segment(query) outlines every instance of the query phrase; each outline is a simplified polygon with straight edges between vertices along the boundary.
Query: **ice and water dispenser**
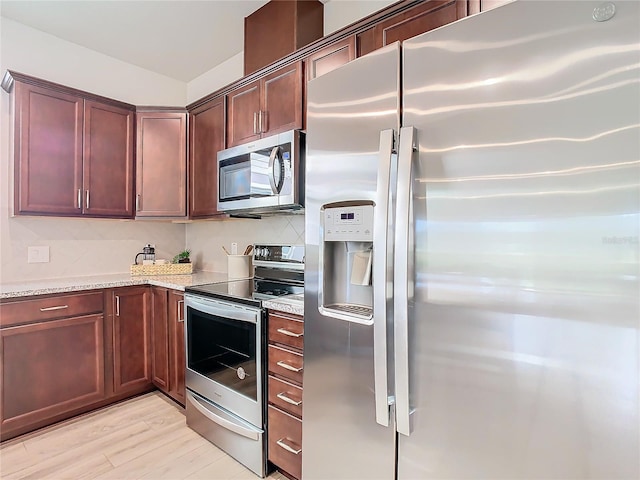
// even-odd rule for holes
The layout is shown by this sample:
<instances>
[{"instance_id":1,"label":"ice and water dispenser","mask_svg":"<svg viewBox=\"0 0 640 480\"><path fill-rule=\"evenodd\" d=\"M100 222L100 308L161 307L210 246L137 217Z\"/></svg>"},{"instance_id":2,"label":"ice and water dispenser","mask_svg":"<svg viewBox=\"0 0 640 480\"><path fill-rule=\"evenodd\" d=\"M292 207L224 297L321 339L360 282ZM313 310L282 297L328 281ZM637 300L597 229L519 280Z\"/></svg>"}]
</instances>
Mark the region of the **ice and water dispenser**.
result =
<instances>
[{"instance_id":1,"label":"ice and water dispenser","mask_svg":"<svg viewBox=\"0 0 640 480\"><path fill-rule=\"evenodd\" d=\"M321 270L319 307L323 314L352 321L370 321L372 317L373 293L372 280L373 240L373 227L374 207L371 202L356 203L351 201L347 204L339 204L325 205L322 210L322 239L320 251L320 264Z\"/></svg>"}]
</instances>

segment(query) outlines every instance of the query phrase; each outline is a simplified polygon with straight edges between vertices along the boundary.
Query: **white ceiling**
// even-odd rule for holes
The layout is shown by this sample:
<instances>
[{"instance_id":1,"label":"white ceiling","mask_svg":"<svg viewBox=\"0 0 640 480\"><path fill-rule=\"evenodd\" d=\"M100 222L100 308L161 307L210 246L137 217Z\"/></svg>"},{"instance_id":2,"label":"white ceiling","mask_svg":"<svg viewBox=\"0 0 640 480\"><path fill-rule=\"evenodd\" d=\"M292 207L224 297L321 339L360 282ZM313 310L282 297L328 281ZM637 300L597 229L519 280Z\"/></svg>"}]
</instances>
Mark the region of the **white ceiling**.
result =
<instances>
[{"instance_id":1,"label":"white ceiling","mask_svg":"<svg viewBox=\"0 0 640 480\"><path fill-rule=\"evenodd\" d=\"M79 1L57 0L50 1L18 0L0 0L0 12L3 16L44 32L134 65L181 81L188 82L242 51L244 39L244 18L265 4L268 0L149 0L145 1L115 0L85 0Z\"/></svg>"}]
</instances>

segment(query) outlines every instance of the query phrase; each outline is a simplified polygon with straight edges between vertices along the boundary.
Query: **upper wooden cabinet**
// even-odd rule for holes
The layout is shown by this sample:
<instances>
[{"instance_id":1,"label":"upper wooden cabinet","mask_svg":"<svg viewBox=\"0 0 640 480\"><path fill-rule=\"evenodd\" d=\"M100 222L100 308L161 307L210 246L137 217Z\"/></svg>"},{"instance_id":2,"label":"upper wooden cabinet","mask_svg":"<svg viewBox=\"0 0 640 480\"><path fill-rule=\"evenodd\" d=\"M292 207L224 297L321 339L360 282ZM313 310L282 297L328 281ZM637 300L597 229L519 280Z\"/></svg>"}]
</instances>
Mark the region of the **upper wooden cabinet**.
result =
<instances>
[{"instance_id":1,"label":"upper wooden cabinet","mask_svg":"<svg viewBox=\"0 0 640 480\"><path fill-rule=\"evenodd\" d=\"M72 89L58 88L15 81L15 184L14 213L19 214L33 214L75 216L131 217L133 213L133 114L132 107L85 98Z\"/></svg>"},{"instance_id":2,"label":"upper wooden cabinet","mask_svg":"<svg viewBox=\"0 0 640 480\"><path fill-rule=\"evenodd\" d=\"M275 71L228 94L228 108L227 131L228 147L230 147L288 130L302 128L303 118L303 71L302 62L298 61Z\"/></svg>"},{"instance_id":3,"label":"upper wooden cabinet","mask_svg":"<svg viewBox=\"0 0 640 480\"><path fill-rule=\"evenodd\" d=\"M217 184L218 180L217 157L217 152L225 148L225 97L221 96L189 112L189 216L193 218L210 217L218 214L217 201Z\"/></svg>"},{"instance_id":4,"label":"upper wooden cabinet","mask_svg":"<svg viewBox=\"0 0 640 480\"><path fill-rule=\"evenodd\" d=\"M357 35L357 53L359 57L377 49L397 41L402 41L428 31L447 24L467 16L467 0L429 0L419 4L387 19L379 22L372 27L362 32Z\"/></svg>"},{"instance_id":5,"label":"upper wooden cabinet","mask_svg":"<svg viewBox=\"0 0 640 480\"><path fill-rule=\"evenodd\" d=\"M290 54L323 36L323 3L317 0L289 0L285 1L271 1L245 18L244 39L244 75L248 75Z\"/></svg>"},{"instance_id":6,"label":"upper wooden cabinet","mask_svg":"<svg viewBox=\"0 0 640 480\"><path fill-rule=\"evenodd\" d=\"M85 99L84 112L84 164L83 172L84 198L83 213L93 216L130 217L133 212L133 165L134 112L130 110Z\"/></svg>"},{"instance_id":7,"label":"upper wooden cabinet","mask_svg":"<svg viewBox=\"0 0 640 480\"><path fill-rule=\"evenodd\" d=\"M187 213L186 208L186 174L187 168L186 161L187 115L186 111L137 111L136 194L136 217L185 217Z\"/></svg>"},{"instance_id":8,"label":"upper wooden cabinet","mask_svg":"<svg viewBox=\"0 0 640 480\"><path fill-rule=\"evenodd\" d=\"M354 34L350 36L335 42L315 52L305 59L306 73L306 78L307 82L327 73L347 63L356 58L356 39Z\"/></svg>"}]
</instances>

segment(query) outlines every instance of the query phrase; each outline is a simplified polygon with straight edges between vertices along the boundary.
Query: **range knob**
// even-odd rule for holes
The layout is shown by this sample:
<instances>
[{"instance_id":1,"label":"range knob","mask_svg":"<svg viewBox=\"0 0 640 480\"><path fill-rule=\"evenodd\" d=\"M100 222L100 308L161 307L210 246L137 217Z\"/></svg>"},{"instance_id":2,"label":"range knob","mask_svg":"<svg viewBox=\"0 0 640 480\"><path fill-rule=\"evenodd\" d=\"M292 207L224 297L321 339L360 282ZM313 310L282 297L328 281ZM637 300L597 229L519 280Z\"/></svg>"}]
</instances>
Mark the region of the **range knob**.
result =
<instances>
[{"instance_id":1,"label":"range knob","mask_svg":"<svg viewBox=\"0 0 640 480\"><path fill-rule=\"evenodd\" d=\"M270 253L270 252L269 248L264 248L262 251L264 257L267 258L269 257Z\"/></svg>"}]
</instances>

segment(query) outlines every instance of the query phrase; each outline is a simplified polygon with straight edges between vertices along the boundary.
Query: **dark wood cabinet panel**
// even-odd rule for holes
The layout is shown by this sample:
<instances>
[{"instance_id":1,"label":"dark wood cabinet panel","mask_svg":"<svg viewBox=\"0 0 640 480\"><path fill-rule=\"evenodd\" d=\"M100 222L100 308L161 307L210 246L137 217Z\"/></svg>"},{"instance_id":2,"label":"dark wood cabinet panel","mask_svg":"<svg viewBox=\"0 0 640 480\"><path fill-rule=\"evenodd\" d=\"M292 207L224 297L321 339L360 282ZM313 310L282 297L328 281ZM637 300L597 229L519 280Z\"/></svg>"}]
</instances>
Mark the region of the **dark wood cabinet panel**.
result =
<instances>
[{"instance_id":1,"label":"dark wood cabinet panel","mask_svg":"<svg viewBox=\"0 0 640 480\"><path fill-rule=\"evenodd\" d=\"M289 130L302 128L303 100L302 62L297 62L291 65L278 70L261 79L262 89L262 116L260 124L260 130L263 137L272 135Z\"/></svg>"},{"instance_id":2,"label":"dark wood cabinet panel","mask_svg":"<svg viewBox=\"0 0 640 480\"><path fill-rule=\"evenodd\" d=\"M103 314L54 320L0 329L0 388L1 394L0 415L3 438L12 436L12 432L24 427L105 399L104 364L104 325Z\"/></svg>"},{"instance_id":3,"label":"dark wood cabinet panel","mask_svg":"<svg viewBox=\"0 0 640 480\"><path fill-rule=\"evenodd\" d=\"M131 218L133 214L133 106L90 95L70 88L18 74L19 79L15 81L15 171L14 213L21 214Z\"/></svg>"},{"instance_id":4,"label":"dark wood cabinet panel","mask_svg":"<svg viewBox=\"0 0 640 480\"><path fill-rule=\"evenodd\" d=\"M268 444L268 459L289 474L298 479L302 478L302 421L270 405L268 407L268 423L269 427Z\"/></svg>"},{"instance_id":5,"label":"dark wood cabinet panel","mask_svg":"<svg viewBox=\"0 0 640 480\"><path fill-rule=\"evenodd\" d=\"M40 296L29 299L22 299L6 300L0 304L0 326L4 327L22 324L33 323L40 321L75 316L80 316L95 313L102 313L104 306L104 297L102 291L92 291L84 293L74 293L66 295L60 295Z\"/></svg>"},{"instance_id":6,"label":"dark wood cabinet panel","mask_svg":"<svg viewBox=\"0 0 640 480\"><path fill-rule=\"evenodd\" d=\"M130 287L113 291L113 326L114 394L147 387L151 382L151 352L149 316L150 312L150 290L146 287Z\"/></svg>"},{"instance_id":7,"label":"dark wood cabinet panel","mask_svg":"<svg viewBox=\"0 0 640 480\"><path fill-rule=\"evenodd\" d=\"M190 197L189 208L189 216L193 218L208 217L218 215L217 200L217 184L218 180L217 153L225 148L225 123L226 119L225 110L225 97L220 97L194 110L189 113L190 144L189 153L190 157L189 168Z\"/></svg>"},{"instance_id":8,"label":"dark wood cabinet panel","mask_svg":"<svg viewBox=\"0 0 640 480\"><path fill-rule=\"evenodd\" d=\"M245 18L244 33L244 75L248 75L288 55L323 36L324 25L323 4L317 0L290 0L286 1L272 1L263 6Z\"/></svg>"},{"instance_id":9,"label":"dark wood cabinet panel","mask_svg":"<svg viewBox=\"0 0 640 480\"><path fill-rule=\"evenodd\" d=\"M303 348L304 328L303 317L271 310L268 315L268 439L268 457L270 461L289 476L301 479L302 459L301 451L302 441L302 418Z\"/></svg>"},{"instance_id":10,"label":"dark wood cabinet panel","mask_svg":"<svg viewBox=\"0 0 640 480\"><path fill-rule=\"evenodd\" d=\"M136 217L186 217L186 154L187 116L186 112L137 112L136 195Z\"/></svg>"},{"instance_id":11,"label":"dark wood cabinet panel","mask_svg":"<svg viewBox=\"0 0 640 480\"><path fill-rule=\"evenodd\" d=\"M152 382L160 389L167 393L170 391L169 364L169 344L168 303L168 290L160 287L152 287L152 302L151 325L152 351Z\"/></svg>"},{"instance_id":12,"label":"dark wood cabinet panel","mask_svg":"<svg viewBox=\"0 0 640 480\"><path fill-rule=\"evenodd\" d=\"M86 100L84 118L84 145L83 184L84 188L83 213L96 216L131 217L133 213L133 167L134 115L131 110Z\"/></svg>"},{"instance_id":13,"label":"dark wood cabinet panel","mask_svg":"<svg viewBox=\"0 0 640 480\"><path fill-rule=\"evenodd\" d=\"M467 15L467 0L429 0L380 22L357 35L357 53L359 57L384 46L388 45L397 41L402 41L420 34L450 23Z\"/></svg>"},{"instance_id":14,"label":"dark wood cabinet panel","mask_svg":"<svg viewBox=\"0 0 640 480\"><path fill-rule=\"evenodd\" d=\"M322 48L305 59L306 73L306 80L307 82L325 74L351 61L356 58L356 39L354 34L348 37Z\"/></svg>"},{"instance_id":15,"label":"dark wood cabinet panel","mask_svg":"<svg viewBox=\"0 0 640 480\"><path fill-rule=\"evenodd\" d=\"M228 96L227 142L229 147L235 146L241 144L260 138L260 134L258 126L261 103L261 81L256 81L231 92Z\"/></svg>"},{"instance_id":16,"label":"dark wood cabinet panel","mask_svg":"<svg viewBox=\"0 0 640 480\"><path fill-rule=\"evenodd\" d=\"M15 201L14 210L16 214L81 215L81 208L79 203L82 187L83 98L77 96L32 85L15 82Z\"/></svg>"},{"instance_id":17,"label":"dark wood cabinet panel","mask_svg":"<svg viewBox=\"0 0 640 480\"><path fill-rule=\"evenodd\" d=\"M304 340L304 322L300 317L278 312L270 312L269 316L268 333L269 342L273 344L278 344L293 347L299 350L303 350Z\"/></svg>"},{"instance_id":18,"label":"dark wood cabinet panel","mask_svg":"<svg viewBox=\"0 0 640 480\"><path fill-rule=\"evenodd\" d=\"M169 394L177 401L185 406L185 374L186 368L185 345L184 316L184 294L181 292L170 290L169 295L168 307L170 358L170 389Z\"/></svg>"},{"instance_id":19,"label":"dark wood cabinet panel","mask_svg":"<svg viewBox=\"0 0 640 480\"><path fill-rule=\"evenodd\" d=\"M282 410L298 417L298 418L302 418L302 388L294 384L273 376L269 374L268 381L268 401Z\"/></svg>"},{"instance_id":20,"label":"dark wood cabinet panel","mask_svg":"<svg viewBox=\"0 0 640 480\"><path fill-rule=\"evenodd\" d=\"M288 130L302 128L303 122L303 73L302 62L296 62L269 74L228 94L228 117L227 130L228 148Z\"/></svg>"}]
</instances>

